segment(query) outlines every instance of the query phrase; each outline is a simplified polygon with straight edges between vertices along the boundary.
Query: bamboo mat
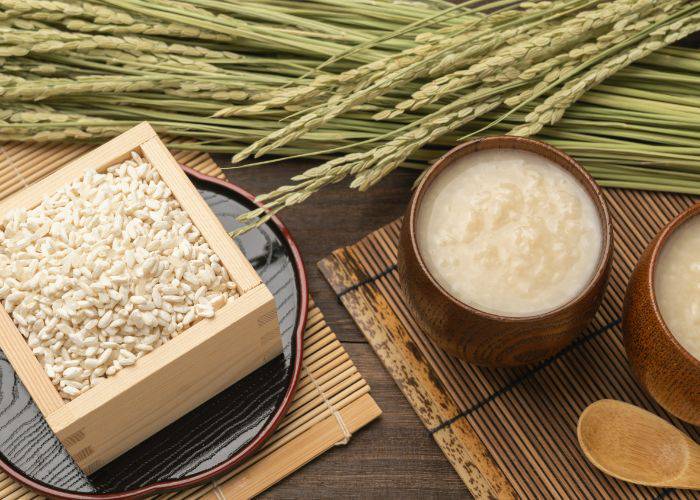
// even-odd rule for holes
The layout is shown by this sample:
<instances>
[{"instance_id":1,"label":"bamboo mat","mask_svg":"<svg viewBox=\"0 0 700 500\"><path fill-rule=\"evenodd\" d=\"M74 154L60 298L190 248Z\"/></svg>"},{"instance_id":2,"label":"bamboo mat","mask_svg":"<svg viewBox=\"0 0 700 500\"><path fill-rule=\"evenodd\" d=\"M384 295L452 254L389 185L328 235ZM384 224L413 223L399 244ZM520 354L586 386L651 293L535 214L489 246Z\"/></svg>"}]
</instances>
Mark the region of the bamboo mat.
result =
<instances>
[{"instance_id":1,"label":"bamboo mat","mask_svg":"<svg viewBox=\"0 0 700 500\"><path fill-rule=\"evenodd\" d=\"M213 481L191 489L162 496L169 499L202 498L221 500L251 497L260 493L335 445L346 444L354 432L379 416L381 412L369 393L369 387L328 325L319 309L311 301L304 339L303 368L294 398L286 416L261 450L235 470ZM34 144L14 143L0 143L0 199L37 180L89 150L93 146L70 144ZM223 173L208 154L196 152L174 152L175 159L208 175L225 178ZM0 471L0 498L8 500L41 498Z\"/></svg>"},{"instance_id":2,"label":"bamboo mat","mask_svg":"<svg viewBox=\"0 0 700 500\"><path fill-rule=\"evenodd\" d=\"M606 476L588 463L578 447L575 430L579 414L589 403L602 398L620 399L644 407L671 421L699 441L699 430L670 417L644 393L632 378L621 341L620 316L627 280L639 255L660 228L693 200L686 196L611 189L606 191L615 230L615 255L610 282L604 302L591 326L571 345L557 355L535 366L515 369L489 369L472 366L447 355L438 348L418 329L403 300L396 268L397 244L401 219L370 234L354 245L337 250L319 263L319 267L433 437L473 495L477 497L572 498L698 498L692 492L653 489L631 485Z\"/></svg>"}]
</instances>

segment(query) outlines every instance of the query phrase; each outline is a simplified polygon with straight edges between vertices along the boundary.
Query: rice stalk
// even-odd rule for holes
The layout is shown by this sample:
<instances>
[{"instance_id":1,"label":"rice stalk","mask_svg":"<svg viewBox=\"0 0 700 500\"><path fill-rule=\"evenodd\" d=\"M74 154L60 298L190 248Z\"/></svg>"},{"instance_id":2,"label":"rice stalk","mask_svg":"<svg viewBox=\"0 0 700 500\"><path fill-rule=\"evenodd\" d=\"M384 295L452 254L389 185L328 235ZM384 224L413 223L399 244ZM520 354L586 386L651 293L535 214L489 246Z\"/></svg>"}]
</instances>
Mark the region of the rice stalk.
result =
<instances>
[{"instance_id":1,"label":"rice stalk","mask_svg":"<svg viewBox=\"0 0 700 500\"><path fill-rule=\"evenodd\" d=\"M397 166L421 168L465 135L488 133L529 133L571 153L603 183L698 191L700 152L695 145L700 133L699 111L700 55L691 49L659 48L698 28L698 9L690 0L560 0L533 2L494 0L482 5L472 0L458 7L440 0L398 3L388 0L238 1L235 5L223 0L0 0L0 131L6 140L74 140L97 142L113 136L143 120L149 120L160 133L182 136L174 148L236 153L236 160L265 154L322 159L325 163L295 177L294 183L263 197L274 211L305 200L327 184L347 179L352 187L366 190ZM234 167L247 168L273 161L266 158Z\"/></svg>"},{"instance_id":2,"label":"rice stalk","mask_svg":"<svg viewBox=\"0 0 700 500\"><path fill-rule=\"evenodd\" d=\"M545 124L553 125L562 118L567 108L583 95L589 89L613 75L621 69L655 51L679 40L700 29L700 15L695 14L653 31L649 39L617 56L598 65L583 75L569 82L560 90L549 97L531 113L526 116L525 123L513 129L509 134L519 136L526 136L533 135L540 131Z\"/></svg>"}]
</instances>

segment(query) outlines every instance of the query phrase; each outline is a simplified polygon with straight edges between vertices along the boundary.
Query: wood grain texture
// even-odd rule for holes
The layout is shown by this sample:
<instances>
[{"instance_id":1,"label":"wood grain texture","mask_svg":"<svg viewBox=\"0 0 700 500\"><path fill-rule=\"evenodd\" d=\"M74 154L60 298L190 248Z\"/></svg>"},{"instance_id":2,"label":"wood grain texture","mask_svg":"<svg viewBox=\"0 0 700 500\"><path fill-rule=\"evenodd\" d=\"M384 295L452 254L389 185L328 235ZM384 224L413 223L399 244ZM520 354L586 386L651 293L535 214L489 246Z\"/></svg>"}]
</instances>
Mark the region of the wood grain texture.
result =
<instances>
[{"instance_id":1,"label":"wood grain texture","mask_svg":"<svg viewBox=\"0 0 700 500\"><path fill-rule=\"evenodd\" d=\"M466 361L487 366L514 366L531 364L548 358L569 344L591 321L602 300L612 261L612 228L607 207L601 190L588 173L568 155L542 142L527 138L508 136L493 136L473 140L459 145L442 156L423 177L408 206L399 238L397 264L405 299L421 329L446 351ZM567 303L549 312L527 317L507 317L478 310L456 299L431 276L421 256L416 234L417 218L424 195L435 180L456 161L478 151L505 149L525 151L546 158L570 174L586 192L595 206L602 230L601 252L593 275L580 293Z\"/></svg>"},{"instance_id":2,"label":"wood grain texture","mask_svg":"<svg viewBox=\"0 0 700 500\"><path fill-rule=\"evenodd\" d=\"M665 420L652 413L630 404L610 399L602 399L591 404L582 412L577 427L577 435L581 448L590 462L608 474L619 479L646 486L700 489L700 445Z\"/></svg>"},{"instance_id":3,"label":"wood grain texture","mask_svg":"<svg viewBox=\"0 0 700 500\"><path fill-rule=\"evenodd\" d=\"M81 468L91 473L239 380L280 353L279 330L274 319L275 305L269 290L263 286L258 286L223 306L213 318L197 322L182 333L140 360L135 369L121 371L106 381L46 416L49 425ZM271 319L264 324L259 323L263 317ZM274 342L264 341L260 339L273 339Z\"/></svg>"},{"instance_id":4,"label":"wood grain texture","mask_svg":"<svg viewBox=\"0 0 700 500\"><path fill-rule=\"evenodd\" d=\"M369 387L325 321L319 310L312 302L304 342L304 367L293 402L286 416L273 435L257 453L239 467L210 483L194 488L163 496L171 500L192 499L207 497L213 493L218 499L234 499L257 495L306 463L334 446L346 444L343 425L351 434L379 416L382 412L369 394Z\"/></svg>"},{"instance_id":5,"label":"wood grain texture","mask_svg":"<svg viewBox=\"0 0 700 500\"><path fill-rule=\"evenodd\" d=\"M654 291L653 279L660 250L674 231L684 222L700 213L700 204L695 204L675 218L646 248L634 269L628 285L624 304L622 325L626 352L636 378L641 384L666 410L680 418L695 425L700 425L700 360L694 357L680 345L666 325L660 314Z\"/></svg>"},{"instance_id":6,"label":"wood grain texture","mask_svg":"<svg viewBox=\"0 0 700 500\"><path fill-rule=\"evenodd\" d=\"M219 500L223 497L228 499L249 498L268 488L280 478L288 475L318 456L326 449L343 441L344 435L339 428L336 416L332 415L325 418L300 437L298 442L291 442L238 473L236 478L217 486L203 497L208 500ZM343 421L349 432L353 433L380 415L381 411L372 398L366 394L338 411L338 415Z\"/></svg>"},{"instance_id":7,"label":"wood grain texture","mask_svg":"<svg viewBox=\"0 0 700 500\"><path fill-rule=\"evenodd\" d=\"M288 499L306 495L342 498L468 498L461 481L432 439L371 348L344 307L324 280L315 264L337 248L354 243L366 235L403 214L417 173L408 169L398 169L385 178L380 184L365 192L349 191L345 182L329 186L302 204L282 211L282 218L290 229L301 249L309 277L311 294L359 370L372 385L372 394L384 411L384 417L356 434L350 446L336 447L261 495L265 499ZM253 168L226 171L226 176L252 193L261 194L272 190L291 177L310 167L318 165L316 161L303 159ZM176 152L176 158L192 166L191 157L203 162L200 170L211 175L224 176L208 155L192 152ZM17 188L19 180L7 170L9 163L0 148L0 174L7 174L11 180L5 183L0 176L0 198ZM0 478L0 497L17 494L19 485ZM90 149L89 145L49 145L62 150L58 156L78 155L76 148ZM223 167L230 166L229 155L215 154L216 162ZM697 47L700 42L700 33L687 38L686 46ZM32 164L15 161L20 168Z\"/></svg>"},{"instance_id":8,"label":"wood grain texture","mask_svg":"<svg viewBox=\"0 0 700 500\"><path fill-rule=\"evenodd\" d=\"M306 372L298 381L298 388L288 414L270 439L260 451L245 464L253 464L282 448L293 449L300 446L321 422L327 428L332 421L336 424L334 435L342 434L336 418L332 416L331 407L340 412L359 399L368 400L369 387L348 354L326 322L320 310L312 303L310 305L304 343ZM59 144L0 143L0 198L54 171L84 153L90 146L71 144ZM224 178L223 173L209 155L196 152L176 151L174 155L176 160L209 175ZM40 497L0 472L0 498L31 499ZM283 477L268 474L266 468L260 466L255 472L247 475L245 481L250 481L258 486L249 490L253 494L258 494L270 484L278 481ZM230 474L225 477L196 489L169 495L165 497L187 498L200 496L216 487L236 478ZM363 365L374 373L382 373L374 356L368 349L357 351L361 346L349 344L351 352L363 359ZM347 426L353 429L363 422L368 422L378 415L377 405L364 402L361 406L369 410L360 417L349 421ZM425 460L426 453L421 453L422 471L433 471L443 462L436 449L433 462ZM403 409L398 418L399 423L405 417L414 418L408 405L396 395L395 400ZM369 435L360 433L359 437L370 442L359 443L360 453L372 447L367 445L379 441ZM337 448L330 454L336 457L351 453L355 446ZM335 442L323 441L313 454L317 455L333 447ZM393 382L386 378L379 390L394 392ZM410 441L427 444L433 448L427 436L419 435ZM377 432L396 431L395 426L384 424ZM296 462L291 462L282 468L280 474L286 473ZM453 479L450 484L456 494L461 487ZM295 478L281 490L299 480ZM392 469L401 472L400 464ZM168 142L177 142L175 138L169 138ZM394 446L401 446L401 442L396 442ZM335 463L333 458L328 465ZM317 382L311 382L312 376Z\"/></svg>"},{"instance_id":9,"label":"wood grain texture","mask_svg":"<svg viewBox=\"0 0 700 500\"><path fill-rule=\"evenodd\" d=\"M396 265L400 220L370 234L354 245L339 249L318 265L392 376L398 374L395 381L452 463L455 452L474 465L470 477L467 486L504 481L519 497L603 497L654 496L662 492L623 483L610 478L588 464L577 445L575 431L578 415L590 402L606 397L625 400L663 415L697 440L699 431L667 414L635 383L625 358L619 325L626 282L642 250L664 224L692 202L690 197L620 190L606 190L605 195L611 210L617 249L612 268L611 280L601 308L587 331L559 354L532 367L504 369L479 368L449 356L422 333L409 313L401 291ZM449 440L449 446L441 442L439 434L465 425L467 432ZM484 449L494 467L478 466L474 458ZM665 491L672 498L688 497L686 492ZM444 415L444 420L434 426L435 415ZM435 398L432 388L442 391L444 397ZM469 433L478 436L476 445L468 439ZM445 412L444 396L452 402ZM474 488L473 493L482 497L483 490ZM423 382L427 377L433 381L427 387ZM401 356L391 356L392 352L402 352ZM459 410L450 414L453 405Z\"/></svg>"},{"instance_id":10,"label":"wood grain texture","mask_svg":"<svg viewBox=\"0 0 700 500\"><path fill-rule=\"evenodd\" d=\"M412 193L411 188L418 175L415 170L399 169L393 172L378 185L364 192L349 189L347 181L328 186L301 204L290 207L281 212L281 218L290 231L301 250L308 277L311 294L342 342L366 343L366 339L357 328L352 319L330 288L315 264L341 246L351 245L372 231L391 222L404 213ZM285 180L319 163L314 161L296 160L252 168L232 168L229 155L213 154L213 158L221 167L225 176L232 182L255 194L261 194L276 188Z\"/></svg>"},{"instance_id":11,"label":"wood grain texture","mask_svg":"<svg viewBox=\"0 0 700 500\"><path fill-rule=\"evenodd\" d=\"M402 323L402 319L413 323L414 319L405 315L394 316L391 311L391 296L385 288L368 292L372 295L348 293L343 296L343 303L352 311L363 311L355 317L363 332L368 338L396 382L409 400L424 402L416 410L424 425L429 429L436 427L460 411L453 400L446 394L438 380L433 377L427 365L423 364L424 359L406 327ZM444 450L447 458L475 496L513 496L513 491L506 483L486 449L482 446L476 435L466 426L459 425L452 428L446 428L435 434L435 438ZM365 276L349 266L343 266L338 263L349 261L362 262L366 256L347 247L334 254L338 259L320 261L319 265L334 289L341 292L363 280ZM464 443L474 444L470 450ZM374 321L379 316L383 321Z\"/></svg>"},{"instance_id":12,"label":"wood grain texture","mask_svg":"<svg viewBox=\"0 0 700 500\"><path fill-rule=\"evenodd\" d=\"M12 360L13 368L25 385L34 401L44 415L48 415L61 408L64 404L63 400L24 338L5 309L0 304L0 347L7 358Z\"/></svg>"},{"instance_id":13,"label":"wood grain texture","mask_svg":"<svg viewBox=\"0 0 700 500\"><path fill-rule=\"evenodd\" d=\"M298 388L288 414L273 435L255 455L234 471L198 487L160 496L165 499L192 499L204 497L215 491L220 494L218 498L233 499L240 496L222 493L222 489L235 492L245 491L246 495L255 496L304 464L309 460L336 446L335 454L354 447L336 447L344 438L337 419L331 411L331 406L339 413L349 431L353 433L377 417L381 412L369 393L369 387L360 375L346 352L326 323L320 310L312 303L309 310L309 316L304 341L306 373L299 379ZM0 472L0 498L17 498L30 499L39 497ZM372 447L359 445L364 451ZM316 385L310 381L311 376L316 380ZM319 429L321 437L315 437ZM370 354L372 362L377 360Z\"/></svg>"},{"instance_id":14,"label":"wood grain texture","mask_svg":"<svg viewBox=\"0 0 700 500\"><path fill-rule=\"evenodd\" d=\"M211 247L219 256L239 288L240 296L230 301L211 319L196 323L174 339L139 361L135 367L125 370L72 401L56 407L58 400L48 395L50 388L60 397L38 362L29 360L30 349L7 314L0 316L0 346L43 413L49 425L79 466L90 474L273 358L282 351L274 299L236 245L150 125L144 122L55 171L42 180L24 188L0 203L3 211L19 208L32 208L58 187L77 180L89 169L101 170L128 157L132 151L141 151L161 176ZM230 345L237 346L231 353Z\"/></svg>"},{"instance_id":15,"label":"wood grain texture","mask_svg":"<svg viewBox=\"0 0 700 500\"><path fill-rule=\"evenodd\" d=\"M463 483L419 420L415 413L368 344L364 343L346 343L345 347L351 358L366 379L371 380L371 394L382 410L382 417L355 433L347 446L336 446L259 496L264 499L288 499L304 497L371 499L395 498L400 499L466 499L470 496Z\"/></svg>"},{"instance_id":16,"label":"wood grain texture","mask_svg":"<svg viewBox=\"0 0 700 500\"><path fill-rule=\"evenodd\" d=\"M249 262L244 257L240 250L204 201L161 140L155 136L140 145L141 149L148 160L158 171L162 179L168 186L183 209L190 217L214 252L220 257L230 276L237 283L240 293L245 293L260 284L260 279Z\"/></svg>"},{"instance_id":17,"label":"wood grain texture","mask_svg":"<svg viewBox=\"0 0 700 500\"><path fill-rule=\"evenodd\" d=\"M54 171L37 182L24 186L20 183L17 187L22 189L0 202L0 213L5 213L15 207L32 208L40 202L44 196L51 194L55 191L57 186L62 186L81 177L86 170L93 168L98 171L127 158L130 151L157 135L151 126L144 122L104 144L89 151L75 160ZM15 173L13 165L18 161L17 157L12 157L8 174L11 179ZM49 155L46 161L55 161L61 157L57 155ZM13 182L17 184L18 179L14 177ZM27 159L20 159L19 161L27 162Z\"/></svg>"},{"instance_id":18,"label":"wood grain texture","mask_svg":"<svg viewBox=\"0 0 700 500\"><path fill-rule=\"evenodd\" d=\"M356 365L372 387L372 395L384 412L382 418L353 436L352 446L336 447L260 496L266 499L288 499L310 492L323 491L328 497L381 498L469 498L469 492L383 366L347 311L324 279L316 263L338 247L351 244L377 228L394 220L403 213L411 195L411 188L418 174L414 170L398 169L390 174L382 183L365 192L349 191L346 183L333 184L307 200L303 205L288 208L280 214L301 249L314 299ZM230 180L253 193L264 193L279 186L280 182L317 163L304 160L295 160L257 168L223 170ZM231 165L227 155L213 155L223 169Z\"/></svg>"}]
</instances>

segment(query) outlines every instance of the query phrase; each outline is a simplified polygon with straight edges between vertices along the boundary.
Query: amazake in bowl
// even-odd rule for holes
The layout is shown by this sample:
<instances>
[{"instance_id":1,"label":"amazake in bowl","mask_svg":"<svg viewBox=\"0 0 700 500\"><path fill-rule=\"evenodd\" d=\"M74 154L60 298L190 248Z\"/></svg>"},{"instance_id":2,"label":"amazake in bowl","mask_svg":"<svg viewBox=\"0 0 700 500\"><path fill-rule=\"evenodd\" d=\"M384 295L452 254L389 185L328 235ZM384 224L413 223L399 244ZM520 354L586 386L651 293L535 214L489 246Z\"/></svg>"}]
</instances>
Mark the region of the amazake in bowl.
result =
<instances>
[{"instance_id":1,"label":"amazake in bowl","mask_svg":"<svg viewBox=\"0 0 700 500\"><path fill-rule=\"evenodd\" d=\"M654 278L656 267L661 250L675 230L686 221L695 216L700 216L700 202L683 211L662 230L649 245L640 258L629 281L625 297L622 325L625 349L634 374L640 383L655 400L670 413L694 425L700 425L700 361L689 353L676 339L667 326L662 317L658 306L654 289Z\"/></svg>"},{"instance_id":2,"label":"amazake in bowl","mask_svg":"<svg viewBox=\"0 0 700 500\"><path fill-rule=\"evenodd\" d=\"M405 296L414 317L423 330L444 350L468 362L488 366L514 366L535 363L555 354L572 341L587 325L593 317L601 302L611 266L612 250L612 228L607 207L600 189L588 173L566 154L544 143L530 139L508 136L499 136L478 139L455 147L439 159L426 174L414 193L405 215L399 243L398 264L401 281ZM574 176L594 201L601 222L603 243L600 257L594 275L581 293L569 302L550 312L526 317L508 317L481 311L458 300L445 290L430 274L420 254L416 236L417 215L424 195L436 177L458 159L474 152L488 149L515 149L535 153L556 163Z\"/></svg>"}]
</instances>

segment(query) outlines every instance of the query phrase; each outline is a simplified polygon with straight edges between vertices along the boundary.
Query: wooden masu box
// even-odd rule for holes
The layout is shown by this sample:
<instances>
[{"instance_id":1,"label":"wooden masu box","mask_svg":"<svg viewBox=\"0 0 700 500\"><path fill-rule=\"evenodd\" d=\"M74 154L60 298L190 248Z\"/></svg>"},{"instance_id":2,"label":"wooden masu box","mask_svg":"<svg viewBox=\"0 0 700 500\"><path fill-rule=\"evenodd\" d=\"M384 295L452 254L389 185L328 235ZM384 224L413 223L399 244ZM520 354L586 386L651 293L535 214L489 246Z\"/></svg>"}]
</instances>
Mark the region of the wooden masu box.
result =
<instances>
[{"instance_id":1,"label":"wooden masu box","mask_svg":"<svg viewBox=\"0 0 700 500\"><path fill-rule=\"evenodd\" d=\"M272 295L149 124L142 123L56 171L47 177L0 202L0 214L17 207L33 208L59 187L81 178L85 171L92 168L100 171L129 158L132 151L138 152L155 168L212 249L221 259L231 278L237 285L240 296L231 299L209 319L202 319L177 336L101 383L69 402L63 400L5 309L0 304L0 346L53 431L79 466L87 473L93 472L272 359L281 352L281 341L275 303Z\"/></svg>"}]
</instances>

